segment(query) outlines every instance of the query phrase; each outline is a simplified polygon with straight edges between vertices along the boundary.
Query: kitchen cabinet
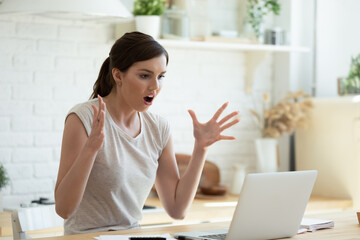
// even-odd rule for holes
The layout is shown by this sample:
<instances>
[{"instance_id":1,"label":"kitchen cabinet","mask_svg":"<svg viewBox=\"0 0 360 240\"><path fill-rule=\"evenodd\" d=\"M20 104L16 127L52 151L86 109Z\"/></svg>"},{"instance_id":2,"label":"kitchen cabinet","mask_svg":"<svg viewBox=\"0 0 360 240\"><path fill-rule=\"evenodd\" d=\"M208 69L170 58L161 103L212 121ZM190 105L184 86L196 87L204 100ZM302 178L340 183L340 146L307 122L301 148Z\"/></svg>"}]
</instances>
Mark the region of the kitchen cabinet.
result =
<instances>
[{"instance_id":1,"label":"kitchen cabinet","mask_svg":"<svg viewBox=\"0 0 360 240\"><path fill-rule=\"evenodd\" d=\"M298 129L295 135L296 139L296 170L306 170L313 169L318 170L318 176L312 193L319 196L335 198L345 198L352 199L356 209L360 208L360 179L359 175L360 167L360 96L352 96L353 97L317 98L313 99L314 106L307 129Z\"/></svg>"}]
</instances>

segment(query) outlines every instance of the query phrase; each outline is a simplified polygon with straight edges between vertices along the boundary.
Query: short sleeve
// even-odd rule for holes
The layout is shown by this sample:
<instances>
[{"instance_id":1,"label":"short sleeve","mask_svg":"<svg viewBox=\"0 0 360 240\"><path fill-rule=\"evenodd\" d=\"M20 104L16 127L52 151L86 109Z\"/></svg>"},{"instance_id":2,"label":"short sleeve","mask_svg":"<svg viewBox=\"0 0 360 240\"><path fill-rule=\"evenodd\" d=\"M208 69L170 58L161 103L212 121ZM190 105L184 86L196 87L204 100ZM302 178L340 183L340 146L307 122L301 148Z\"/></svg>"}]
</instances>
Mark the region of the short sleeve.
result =
<instances>
[{"instance_id":1,"label":"short sleeve","mask_svg":"<svg viewBox=\"0 0 360 240\"><path fill-rule=\"evenodd\" d=\"M98 103L97 99L96 99L83 103L81 103L73 107L68 113L66 119L70 114L74 113L77 115L83 124L87 133L88 137L90 135L92 126L93 117L94 111L91 106L91 104L93 104L98 107Z\"/></svg>"},{"instance_id":2,"label":"short sleeve","mask_svg":"<svg viewBox=\"0 0 360 240\"><path fill-rule=\"evenodd\" d=\"M171 135L171 130L169 122L164 118L160 116L158 116L159 118L160 128L162 143L162 149L164 149L169 140L169 139Z\"/></svg>"}]
</instances>

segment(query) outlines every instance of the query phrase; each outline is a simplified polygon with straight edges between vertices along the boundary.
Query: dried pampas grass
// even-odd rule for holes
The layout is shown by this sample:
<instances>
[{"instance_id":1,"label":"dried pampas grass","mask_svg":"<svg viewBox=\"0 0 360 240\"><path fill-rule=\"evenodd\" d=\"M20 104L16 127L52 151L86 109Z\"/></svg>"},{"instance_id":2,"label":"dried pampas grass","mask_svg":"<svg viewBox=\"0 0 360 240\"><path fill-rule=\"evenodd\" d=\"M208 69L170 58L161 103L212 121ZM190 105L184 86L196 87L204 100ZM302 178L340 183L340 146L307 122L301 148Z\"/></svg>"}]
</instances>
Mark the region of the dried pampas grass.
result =
<instances>
[{"instance_id":1,"label":"dried pampas grass","mask_svg":"<svg viewBox=\"0 0 360 240\"><path fill-rule=\"evenodd\" d=\"M297 128L307 128L308 124L309 115L313 106L310 95L304 93L303 90L296 92L289 92L287 96L276 105L269 109L265 109L262 116L252 109L250 109L251 114L255 117L262 131L263 137L272 138L276 138L282 136L283 133L286 132L290 134ZM267 94L264 94L263 99L264 103L270 100Z\"/></svg>"}]
</instances>

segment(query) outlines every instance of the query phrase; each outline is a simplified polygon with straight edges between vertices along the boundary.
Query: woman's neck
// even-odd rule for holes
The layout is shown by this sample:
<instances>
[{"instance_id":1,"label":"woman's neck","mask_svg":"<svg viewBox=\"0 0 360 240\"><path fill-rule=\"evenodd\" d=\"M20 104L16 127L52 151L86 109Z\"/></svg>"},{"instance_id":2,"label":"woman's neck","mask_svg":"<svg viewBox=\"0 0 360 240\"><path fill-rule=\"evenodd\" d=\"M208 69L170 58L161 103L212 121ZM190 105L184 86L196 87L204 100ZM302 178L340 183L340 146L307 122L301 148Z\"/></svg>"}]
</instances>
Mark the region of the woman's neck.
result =
<instances>
[{"instance_id":1,"label":"woman's neck","mask_svg":"<svg viewBox=\"0 0 360 240\"><path fill-rule=\"evenodd\" d=\"M141 128L141 123L139 113L135 110L131 108L122 100L121 96L118 96L115 92L111 92L109 95L103 98L106 105L107 110L111 116L114 122L124 131L129 135L133 137L137 136L140 132Z\"/></svg>"}]
</instances>

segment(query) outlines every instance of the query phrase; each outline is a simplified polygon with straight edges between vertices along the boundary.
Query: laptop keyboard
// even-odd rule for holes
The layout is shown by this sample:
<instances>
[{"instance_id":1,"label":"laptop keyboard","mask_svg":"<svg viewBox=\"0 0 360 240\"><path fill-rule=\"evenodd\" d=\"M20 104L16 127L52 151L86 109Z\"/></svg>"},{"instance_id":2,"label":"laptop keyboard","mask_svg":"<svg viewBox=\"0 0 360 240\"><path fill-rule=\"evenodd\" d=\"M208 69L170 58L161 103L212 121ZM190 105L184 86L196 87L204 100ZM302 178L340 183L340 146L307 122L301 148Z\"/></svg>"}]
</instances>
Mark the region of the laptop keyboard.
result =
<instances>
[{"instance_id":1,"label":"laptop keyboard","mask_svg":"<svg viewBox=\"0 0 360 240\"><path fill-rule=\"evenodd\" d=\"M204 235L199 237L211 239L224 240L226 239L226 235L228 234L224 233L225 234L218 234Z\"/></svg>"}]
</instances>

